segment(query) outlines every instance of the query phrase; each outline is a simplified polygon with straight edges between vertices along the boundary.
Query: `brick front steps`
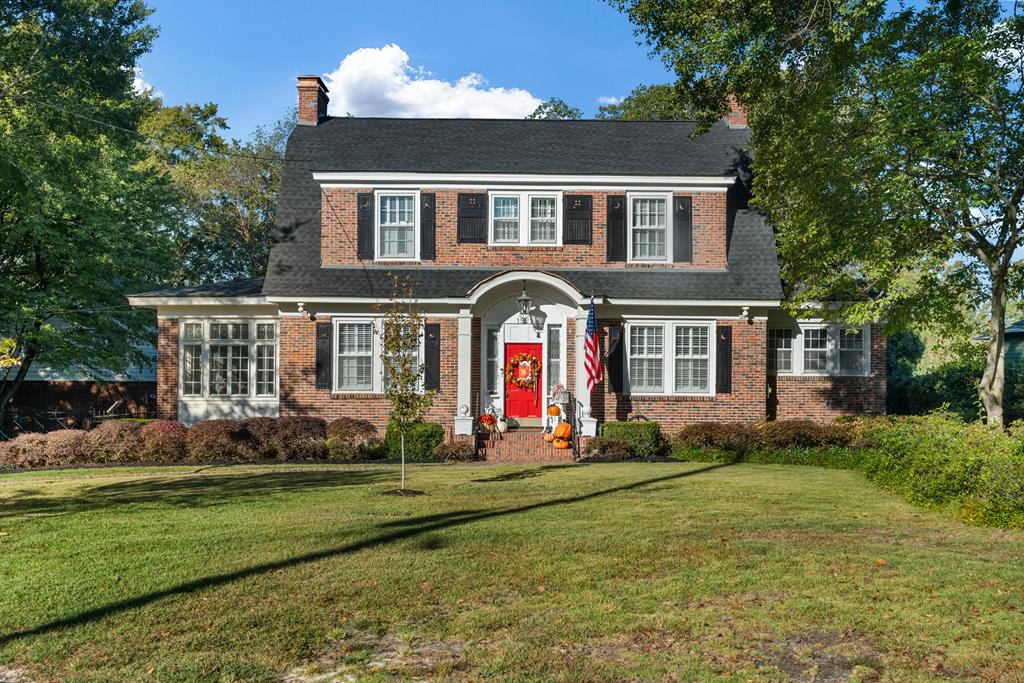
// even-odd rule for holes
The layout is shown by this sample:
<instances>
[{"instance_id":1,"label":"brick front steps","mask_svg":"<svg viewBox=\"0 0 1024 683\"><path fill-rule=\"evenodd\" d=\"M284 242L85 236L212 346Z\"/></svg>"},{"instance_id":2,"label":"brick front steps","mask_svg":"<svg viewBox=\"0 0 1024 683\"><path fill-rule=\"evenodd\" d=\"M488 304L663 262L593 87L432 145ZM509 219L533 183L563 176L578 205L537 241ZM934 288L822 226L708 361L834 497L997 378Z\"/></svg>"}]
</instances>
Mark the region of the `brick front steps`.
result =
<instances>
[{"instance_id":1,"label":"brick front steps","mask_svg":"<svg viewBox=\"0 0 1024 683\"><path fill-rule=\"evenodd\" d=\"M519 429L500 434L477 434L477 450L482 459L488 462L564 462L572 460L572 449L556 449L543 440L542 433L539 429Z\"/></svg>"}]
</instances>

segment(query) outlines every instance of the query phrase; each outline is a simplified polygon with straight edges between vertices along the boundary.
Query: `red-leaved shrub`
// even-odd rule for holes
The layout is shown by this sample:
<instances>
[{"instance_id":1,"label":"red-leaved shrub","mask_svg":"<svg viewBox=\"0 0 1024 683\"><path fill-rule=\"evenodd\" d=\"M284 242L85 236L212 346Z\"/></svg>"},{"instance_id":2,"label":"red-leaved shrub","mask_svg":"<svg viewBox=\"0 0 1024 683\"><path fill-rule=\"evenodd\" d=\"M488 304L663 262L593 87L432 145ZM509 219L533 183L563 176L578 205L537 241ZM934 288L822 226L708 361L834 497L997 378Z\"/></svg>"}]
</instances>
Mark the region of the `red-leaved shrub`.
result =
<instances>
[{"instance_id":1,"label":"red-leaved shrub","mask_svg":"<svg viewBox=\"0 0 1024 683\"><path fill-rule=\"evenodd\" d=\"M243 420L207 420L197 423L187 430L186 449L188 460L194 462L204 462L228 460L241 462L251 459L250 437Z\"/></svg>"},{"instance_id":2,"label":"red-leaved shrub","mask_svg":"<svg viewBox=\"0 0 1024 683\"><path fill-rule=\"evenodd\" d=\"M442 443L435 448L435 455L442 461L467 462L477 460L477 453L474 444L466 441L450 441Z\"/></svg>"},{"instance_id":3,"label":"red-leaved shrub","mask_svg":"<svg viewBox=\"0 0 1024 683\"><path fill-rule=\"evenodd\" d=\"M381 440L377 429L371 422L362 419L346 417L334 419L327 427L327 433L329 456L330 460L345 461L350 460L365 459L374 454L371 447Z\"/></svg>"},{"instance_id":4,"label":"red-leaved shrub","mask_svg":"<svg viewBox=\"0 0 1024 683\"><path fill-rule=\"evenodd\" d=\"M108 420L89 432L86 440L87 458L90 462L104 462L125 463L142 461L142 438L140 434L142 426L139 422L126 420Z\"/></svg>"},{"instance_id":5,"label":"red-leaved shrub","mask_svg":"<svg viewBox=\"0 0 1024 683\"><path fill-rule=\"evenodd\" d=\"M12 440L0 444L0 467L7 469L22 469L46 466L46 449L47 435L39 433L27 433L19 436Z\"/></svg>"},{"instance_id":6,"label":"red-leaved shrub","mask_svg":"<svg viewBox=\"0 0 1024 683\"><path fill-rule=\"evenodd\" d=\"M87 446L88 433L82 430L68 429L63 429L46 434L45 455L46 464L50 466L62 466L90 462Z\"/></svg>"},{"instance_id":7,"label":"red-leaved shrub","mask_svg":"<svg viewBox=\"0 0 1024 683\"><path fill-rule=\"evenodd\" d=\"M244 420L242 426L246 433L245 436L247 452L244 457L248 460L267 460L281 457L280 453L282 445L279 435L279 419L270 417L257 417Z\"/></svg>"},{"instance_id":8,"label":"red-leaved shrub","mask_svg":"<svg viewBox=\"0 0 1024 683\"><path fill-rule=\"evenodd\" d=\"M297 416L277 418L277 437L278 441L277 458L285 460L322 460L327 458L327 426L325 420L317 417Z\"/></svg>"},{"instance_id":9,"label":"red-leaved shrub","mask_svg":"<svg viewBox=\"0 0 1024 683\"><path fill-rule=\"evenodd\" d=\"M147 462L174 463L186 461L186 440L188 431L186 427L179 422L162 420L147 424L139 431L142 439L142 459Z\"/></svg>"}]
</instances>

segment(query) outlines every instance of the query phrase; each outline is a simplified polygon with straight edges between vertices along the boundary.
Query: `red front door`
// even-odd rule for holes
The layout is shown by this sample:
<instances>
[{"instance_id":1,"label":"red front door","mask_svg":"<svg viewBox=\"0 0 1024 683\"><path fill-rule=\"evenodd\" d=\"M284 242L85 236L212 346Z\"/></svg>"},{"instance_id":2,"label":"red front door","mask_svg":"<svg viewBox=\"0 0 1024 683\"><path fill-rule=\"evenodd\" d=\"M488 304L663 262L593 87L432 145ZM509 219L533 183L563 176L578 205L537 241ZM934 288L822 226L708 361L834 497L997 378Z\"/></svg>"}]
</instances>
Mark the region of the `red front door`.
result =
<instances>
[{"instance_id":1,"label":"red front door","mask_svg":"<svg viewBox=\"0 0 1024 683\"><path fill-rule=\"evenodd\" d=\"M542 377L539 368L533 380L533 386L532 390L522 388L506 380L505 385L505 416L511 418L526 418L541 417L542 389ZM542 358L542 345L538 343L506 343L505 348L505 359L506 365L511 362L514 356L522 353L529 354L536 358L538 369ZM527 366L518 368L521 377L530 374Z\"/></svg>"}]
</instances>

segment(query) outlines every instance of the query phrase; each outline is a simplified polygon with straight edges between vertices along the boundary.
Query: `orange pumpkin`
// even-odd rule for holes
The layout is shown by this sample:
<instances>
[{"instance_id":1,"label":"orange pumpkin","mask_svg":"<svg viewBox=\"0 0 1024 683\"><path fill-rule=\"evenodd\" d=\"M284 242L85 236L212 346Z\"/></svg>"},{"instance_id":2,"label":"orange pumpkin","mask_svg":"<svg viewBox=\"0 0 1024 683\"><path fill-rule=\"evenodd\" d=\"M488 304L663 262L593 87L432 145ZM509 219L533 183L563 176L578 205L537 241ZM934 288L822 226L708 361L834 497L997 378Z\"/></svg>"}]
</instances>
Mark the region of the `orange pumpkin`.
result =
<instances>
[{"instance_id":1,"label":"orange pumpkin","mask_svg":"<svg viewBox=\"0 0 1024 683\"><path fill-rule=\"evenodd\" d=\"M543 439L547 442L552 442L555 438L553 433L552 432L548 432L543 435Z\"/></svg>"},{"instance_id":2,"label":"orange pumpkin","mask_svg":"<svg viewBox=\"0 0 1024 683\"><path fill-rule=\"evenodd\" d=\"M570 443L567 439L561 438L555 438L552 443L553 447L557 449L566 449L570 448Z\"/></svg>"},{"instance_id":3,"label":"orange pumpkin","mask_svg":"<svg viewBox=\"0 0 1024 683\"><path fill-rule=\"evenodd\" d=\"M572 426L566 422L561 422L554 428L553 433L555 438L568 439L572 436Z\"/></svg>"},{"instance_id":4,"label":"orange pumpkin","mask_svg":"<svg viewBox=\"0 0 1024 683\"><path fill-rule=\"evenodd\" d=\"M547 412L549 416L560 416L560 410L559 406L555 404L552 404L548 406Z\"/></svg>"}]
</instances>

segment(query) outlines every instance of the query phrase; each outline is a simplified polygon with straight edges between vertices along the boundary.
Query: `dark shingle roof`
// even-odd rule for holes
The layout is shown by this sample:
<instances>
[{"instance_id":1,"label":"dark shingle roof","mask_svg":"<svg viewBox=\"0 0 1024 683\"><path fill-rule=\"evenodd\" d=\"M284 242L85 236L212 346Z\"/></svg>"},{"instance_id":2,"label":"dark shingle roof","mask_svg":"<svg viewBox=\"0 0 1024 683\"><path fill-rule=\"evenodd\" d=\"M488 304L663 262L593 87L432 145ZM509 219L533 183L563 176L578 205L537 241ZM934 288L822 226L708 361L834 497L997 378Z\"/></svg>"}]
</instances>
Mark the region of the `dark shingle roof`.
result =
<instances>
[{"instance_id":1,"label":"dark shingle roof","mask_svg":"<svg viewBox=\"0 0 1024 683\"><path fill-rule=\"evenodd\" d=\"M263 292L268 296L386 296L388 270L408 270L417 282L417 295L424 298L461 297L476 283L506 269L502 268L444 268L320 267L321 192L313 171L524 173L609 175L719 175L742 174L749 131L716 124L706 134L692 140L693 122L664 122L380 119L334 118L315 126L297 126L289 139L276 218L276 230ZM583 292L591 291L614 298L772 300L782 298L776 250L771 229L759 214L742 210L736 215L726 271L605 268L584 270L545 269L566 279Z\"/></svg>"},{"instance_id":2,"label":"dark shingle roof","mask_svg":"<svg viewBox=\"0 0 1024 683\"><path fill-rule=\"evenodd\" d=\"M195 296L218 297L230 297L257 296L261 295L264 279L254 279L250 278L223 282L204 284L190 287L168 288L131 295L135 297L188 297Z\"/></svg>"}]
</instances>

